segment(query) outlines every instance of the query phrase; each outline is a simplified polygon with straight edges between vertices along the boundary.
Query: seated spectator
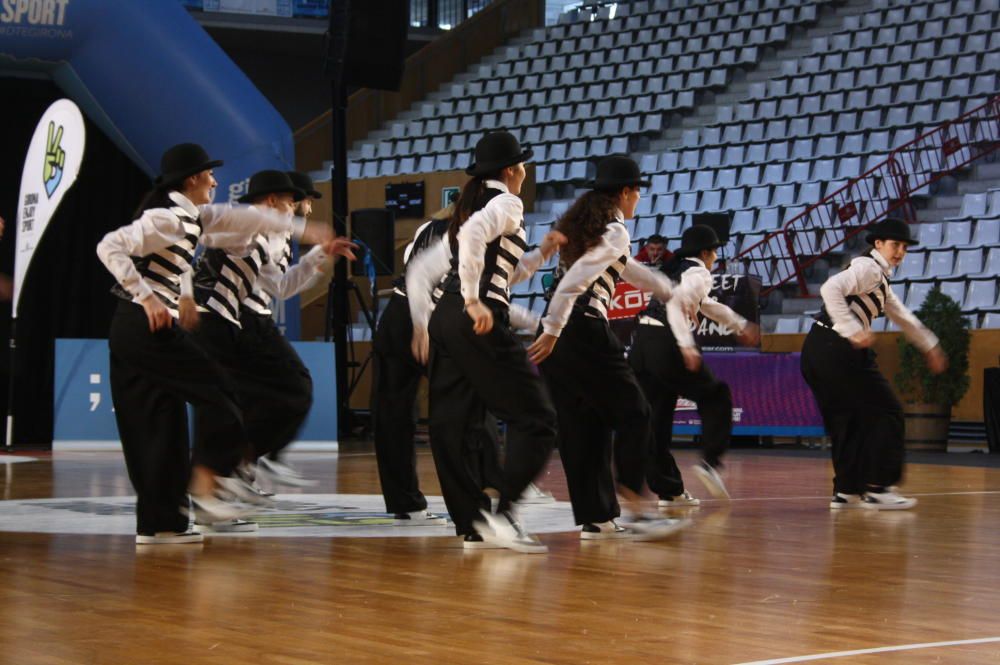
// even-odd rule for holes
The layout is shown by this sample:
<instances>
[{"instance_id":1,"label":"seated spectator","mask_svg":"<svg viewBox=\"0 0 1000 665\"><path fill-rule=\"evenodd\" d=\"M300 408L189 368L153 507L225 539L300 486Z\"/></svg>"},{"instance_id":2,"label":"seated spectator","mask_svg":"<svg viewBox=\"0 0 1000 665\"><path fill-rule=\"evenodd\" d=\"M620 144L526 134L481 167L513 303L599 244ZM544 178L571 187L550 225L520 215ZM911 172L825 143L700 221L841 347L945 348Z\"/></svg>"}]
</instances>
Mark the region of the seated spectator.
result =
<instances>
[{"instance_id":1,"label":"seated spectator","mask_svg":"<svg viewBox=\"0 0 1000 665\"><path fill-rule=\"evenodd\" d=\"M674 254L666 248L666 239L662 236L654 234L647 239L634 258L641 263L656 268L662 267Z\"/></svg>"}]
</instances>

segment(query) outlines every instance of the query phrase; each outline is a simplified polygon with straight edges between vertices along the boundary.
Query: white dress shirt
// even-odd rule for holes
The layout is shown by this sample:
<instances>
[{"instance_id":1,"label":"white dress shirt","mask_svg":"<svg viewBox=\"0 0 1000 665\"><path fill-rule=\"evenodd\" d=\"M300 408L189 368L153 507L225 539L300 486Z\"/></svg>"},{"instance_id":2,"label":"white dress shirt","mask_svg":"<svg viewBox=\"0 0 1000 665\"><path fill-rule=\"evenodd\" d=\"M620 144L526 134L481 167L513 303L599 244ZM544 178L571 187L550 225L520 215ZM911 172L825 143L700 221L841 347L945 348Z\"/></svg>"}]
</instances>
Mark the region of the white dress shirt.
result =
<instances>
[{"instance_id":1,"label":"white dress shirt","mask_svg":"<svg viewBox=\"0 0 1000 665\"><path fill-rule=\"evenodd\" d=\"M631 249L629 233L623 223L609 223L598 243L589 249L573 263L560 280L557 288L551 299L546 316L541 321L545 333L558 337L568 321L578 297L585 293L604 271L623 256L628 257ZM623 280L641 289L653 292L655 296L665 302L671 300L672 288L670 280L663 274L652 270L636 261L626 260L621 276ZM617 222L625 221L619 210L616 215Z\"/></svg>"},{"instance_id":2,"label":"white dress shirt","mask_svg":"<svg viewBox=\"0 0 1000 665\"><path fill-rule=\"evenodd\" d=\"M689 257L696 265L685 270L681 275L680 281L674 288L673 299L666 304L668 322L680 347L695 347L695 342L692 332L693 323L687 313L699 311L707 317L739 333L747 326L747 320L725 305L720 303L709 295L713 287L713 278L703 261L694 257Z\"/></svg>"},{"instance_id":3,"label":"white dress shirt","mask_svg":"<svg viewBox=\"0 0 1000 665\"><path fill-rule=\"evenodd\" d=\"M270 233L268 237L268 250L270 261L262 266L258 279L259 290L280 301L286 300L312 287L322 275L328 258L321 246L314 246L295 263L287 266L285 270L281 270L288 242L288 234Z\"/></svg>"},{"instance_id":4,"label":"white dress shirt","mask_svg":"<svg viewBox=\"0 0 1000 665\"><path fill-rule=\"evenodd\" d=\"M125 290L133 296L133 302L138 303L153 295L153 290L136 268L131 257L143 257L164 250L184 239L188 233L180 217L168 208L153 208L143 212L139 219L105 235L96 248L98 257ZM305 221L265 209L226 204L196 206L180 192L172 191L168 197L193 219L199 220L201 228L199 243L207 247L220 248L234 253L245 252L257 233L288 232L300 236L305 228ZM181 278L182 295L191 295L191 267L189 263Z\"/></svg>"},{"instance_id":5,"label":"white dress shirt","mask_svg":"<svg viewBox=\"0 0 1000 665\"><path fill-rule=\"evenodd\" d=\"M854 314L846 300L847 296L861 296L878 290L883 281L887 281L893 269L879 251L873 249L870 254L853 259L848 268L828 279L823 285L820 292L826 310L833 324L833 329L843 337L849 338L863 331L870 330L869 323ZM939 343L939 339L914 316L887 286L885 290L884 308L886 316L898 325L908 340L922 352L926 352Z\"/></svg>"},{"instance_id":6,"label":"white dress shirt","mask_svg":"<svg viewBox=\"0 0 1000 665\"><path fill-rule=\"evenodd\" d=\"M486 206L469 217L459 228L457 239L459 254L458 274L461 281L461 292L466 303L470 303L479 300L480 285L487 245L498 237L517 233L523 223L523 203L518 196L511 194L505 183L495 180L486 180L486 188L499 190L503 192L489 201ZM510 284L516 283L512 279Z\"/></svg>"},{"instance_id":7,"label":"white dress shirt","mask_svg":"<svg viewBox=\"0 0 1000 665\"><path fill-rule=\"evenodd\" d=\"M516 233L520 228L523 217L523 204L519 198L511 194L503 182L488 179L486 186L504 192L489 201L484 208L470 216L460 228L457 237L459 252L459 271L462 295L467 303L478 300L486 246L499 236ZM452 254L448 234L406 264L406 288L413 326L425 330L434 308L433 292L451 268ZM512 286L528 279L546 262L541 250L537 248L522 255L508 284ZM538 316L521 307L518 313L511 304L511 327L526 329L533 324L537 327Z\"/></svg>"}]
</instances>

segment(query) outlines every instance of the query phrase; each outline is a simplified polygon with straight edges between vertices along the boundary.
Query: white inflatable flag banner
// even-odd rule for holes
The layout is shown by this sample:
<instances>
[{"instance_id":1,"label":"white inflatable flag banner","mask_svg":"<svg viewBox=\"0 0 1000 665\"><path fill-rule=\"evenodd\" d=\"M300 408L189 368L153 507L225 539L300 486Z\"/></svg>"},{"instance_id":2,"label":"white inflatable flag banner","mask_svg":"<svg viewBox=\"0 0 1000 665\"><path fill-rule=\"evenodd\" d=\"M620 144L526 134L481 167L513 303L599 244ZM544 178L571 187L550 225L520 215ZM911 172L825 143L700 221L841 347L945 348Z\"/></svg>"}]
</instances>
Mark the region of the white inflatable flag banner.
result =
<instances>
[{"instance_id":1,"label":"white inflatable flag banner","mask_svg":"<svg viewBox=\"0 0 1000 665\"><path fill-rule=\"evenodd\" d=\"M85 146L85 126L81 112L73 102L67 99L61 99L52 104L45 112L35 130L28 151L22 175L17 214L15 269L12 311L16 319L23 282L35 250L46 228L66 193L77 178Z\"/></svg>"}]
</instances>

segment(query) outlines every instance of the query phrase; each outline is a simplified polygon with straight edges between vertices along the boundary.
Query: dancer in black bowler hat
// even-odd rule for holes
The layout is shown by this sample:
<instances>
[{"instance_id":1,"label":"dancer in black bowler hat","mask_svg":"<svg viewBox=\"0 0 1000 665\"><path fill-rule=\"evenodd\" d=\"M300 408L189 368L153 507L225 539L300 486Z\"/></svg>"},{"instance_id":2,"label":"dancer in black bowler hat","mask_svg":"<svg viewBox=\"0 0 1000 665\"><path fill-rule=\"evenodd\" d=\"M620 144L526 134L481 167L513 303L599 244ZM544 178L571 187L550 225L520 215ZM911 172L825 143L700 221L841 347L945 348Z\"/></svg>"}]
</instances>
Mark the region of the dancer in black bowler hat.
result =
<instances>
[{"instance_id":1,"label":"dancer in black bowler hat","mask_svg":"<svg viewBox=\"0 0 1000 665\"><path fill-rule=\"evenodd\" d=\"M545 465L555 442L555 413L541 378L532 369L523 348L510 327L510 286L530 276L544 260L539 251L536 260L524 261L526 248L522 201L518 198L525 175L524 163L533 154L507 132L492 132L476 144L474 163L466 171L472 177L464 186L445 238L410 264L407 271L407 287L414 329L414 352L420 361L429 361L430 401L430 441L444 498L458 534L464 537L466 547L499 546L527 553L545 552L548 548L522 527L514 510L516 501ZM480 425L487 410L507 423L507 448L498 508L494 513L476 475L469 468L464 447L469 440L467 431ZM436 306L430 303L435 290L439 299Z\"/></svg>"},{"instance_id":2,"label":"dancer in black bowler hat","mask_svg":"<svg viewBox=\"0 0 1000 665\"><path fill-rule=\"evenodd\" d=\"M232 474L248 441L234 386L223 368L199 346L185 328L192 328L198 320L191 279L192 263L197 244L220 249L245 246L257 232L284 232L292 227L291 219L255 209L211 204L216 183L212 173L223 161L211 159L201 145L186 143L169 148L161 158L161 174L137 210L135 222L107 234L98 245L96 254L118 281L112 292L120 299L109 336L112 399L129 475L137 495L137 544L200 543L202 535L189 530L189 491L195 517L201 521L220 522L237 518L244 513L231 499L245 488L243 482ZM188 438L187 401L194 405L195 427L198 436L192 472Z\"/></svg>"},{"instance_id":3,"label":"dancer in black bowler hat","mask_svg":"<svg viewBox=\"0 0 1000 665\"><path fill-rule=\"evenodd\" d=\"M308 371L268 316L247 312L244 306L255 293L282 293L280 282L285 277L276 261L282 261L284 236L294 233L287 228L271 233L256 233L242 247L208 248L199 260L195 278L195 293L201 315L194 334L197 342L228 371L234 382L247 431L249 444L244 453L241 468L242 477L250 484L254 478L247 470L247 461L278 453L291 442L309 411L312 401L312 383ZM306 220L293 216L296 203L306 199L306 192L296 186L285 171L265 170L251 176L247 194L240 198L240 202L287 220L297 220L297 227L304 228ZM351 258L351 244L343 239L332 238L328 226L309 223L321 237L320 248L313 254L319 259L340 254ZM207 523L199 521L201 528L217 531L253 531L257 525L251 523ZM251 484L251 491L238 494L243 501L267 505L271 500ZM306 263L303 278L316 269Z\"/></svg>"},{"instance_id":4,"label":"dancer in black bowler hat","mask_svg":"<svg viewBox=\"0 0 1000 665\"><path fill-rule=\"evenodd\" d=\"M728 498L729 494L721 474L721 458L728 448L732 429L732 398L729 386L715 377L703 362L691 330L699 312L711 319L736 331L744 343L754 344L759 337L759 328L709 296L713 283L711 269L717 257L716 250L722 245L713 229L705 225L694 225L683 233L681 247L663 269L676 284L673 299L666 304L655 298L640 316L630 357L630 362L654 407L655 444L651 450L647 478L651 489L659 495L661 507L681 507L698 505L699 501L686 491L678 468L670 450L673 414L678 394L696 403L702 422L702 461L691 468L716 498Z\"/></svg>"},{"instance_id":5,"label":"dancer in black bowler hat","mask_svg":"<svg viewBox=\"0 0 1000 665\"><path fill-rule=\"evenodd\" d=\"M630 258L630 239L624 221L634 216L641 188L650 186L634 161L626 156L612 155L599 161L596 180L587 182L588 189L561 218L555 227L568 238L561 250L558 283L545 312L539 336L529 349L529 359L538 364L548 384L559 416L559 448L576 521L585 540L632 538L646 540L661 539L688 525L688 520L665 519L644 508L645 468L651 437L649 405L625 356L625 349L609 326L607 314L618 280L623 279L668 301L673 287L668 278ZM617 484L626 502L626 514L621 525L615 521L621 514L612 469L612 458L617 466Z\"/></svg>"},{"instance_id":6,"label":"dancer in black bowler hat","mask_svg":"<svg viewBox=\"0 0 1000 665\"><path fill-rule=\"evenodd\" d=\"M865 240L874 247L868 253L852 260L849 267L827 280L821 288L823 307L805 340L801 357L802 372L816 399L832 444L831 450L835 474L831 509L868 508L883 510L909 509L916 505L917 499L900 495L894 486L902 479L904 462L904 422L902 405L876 364L871 326L874 319L884 314L899 325L907 339L925 354L928 367L936 374L947 369L947 359L934 335L898 299L889 287L888 276L904 260L908 247L916 245L906 221L890 218L871 226Z\"/></svg>"}]
</instances>

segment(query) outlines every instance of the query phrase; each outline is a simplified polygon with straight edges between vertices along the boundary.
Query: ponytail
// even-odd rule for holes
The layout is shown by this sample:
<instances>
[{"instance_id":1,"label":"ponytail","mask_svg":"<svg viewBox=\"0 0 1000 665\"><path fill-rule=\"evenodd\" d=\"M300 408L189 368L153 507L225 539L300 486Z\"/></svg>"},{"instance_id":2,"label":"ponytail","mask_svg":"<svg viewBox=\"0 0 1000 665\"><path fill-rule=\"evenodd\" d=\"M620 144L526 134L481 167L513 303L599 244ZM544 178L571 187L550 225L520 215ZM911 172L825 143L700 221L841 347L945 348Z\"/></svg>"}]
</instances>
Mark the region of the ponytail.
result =
<instances>
[{"instance_id":1,"label":"ponytail","mask_svg":"<svg viewBox=\"0 0 1000 665\"><path fill-rule=\"evenodd\" d=\"M448 230L449 240L454 241L457 237L460 227L478 210L476 206L487 188L486 180L500 180L500 173L493 173L473 177L467 181L454 205L454 211L451 217Z\"/></svg>"},{"instance_id":2,"label":"ponytail","mask_svg":"<svg viewBox=\"0 0 1000 665\"><path fill-rule=\"evenodd\" d=\"M140 202L133 215L133 219L137 219L147 210L155 208L163 208L170 207L174 205L172 201L169 197L169 193L176 188L173 187L154 186L151 190L146 193Z\"/></svg>"}]
</instances>

